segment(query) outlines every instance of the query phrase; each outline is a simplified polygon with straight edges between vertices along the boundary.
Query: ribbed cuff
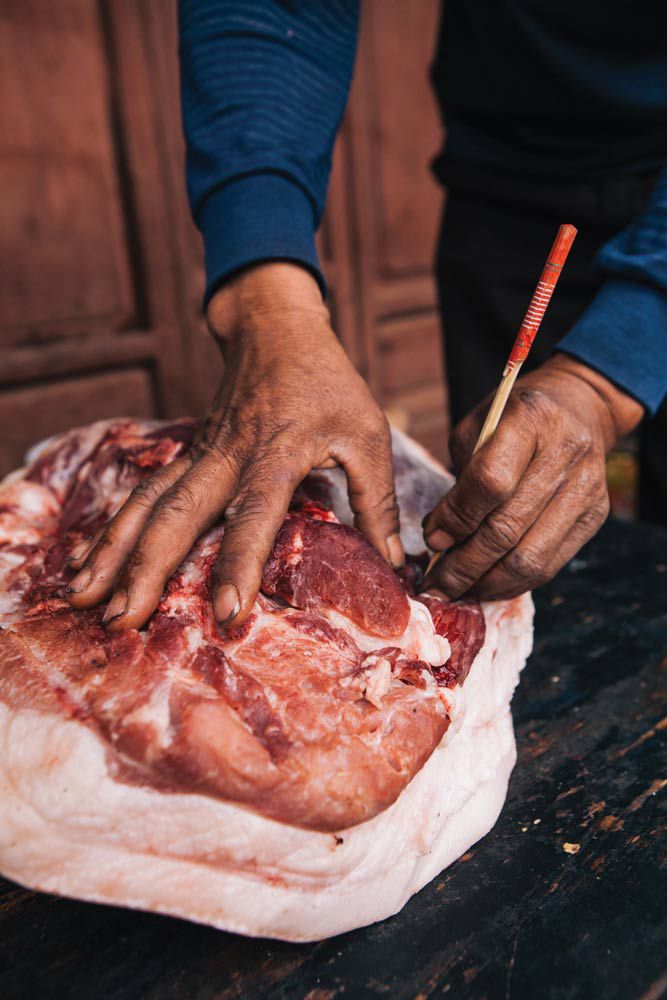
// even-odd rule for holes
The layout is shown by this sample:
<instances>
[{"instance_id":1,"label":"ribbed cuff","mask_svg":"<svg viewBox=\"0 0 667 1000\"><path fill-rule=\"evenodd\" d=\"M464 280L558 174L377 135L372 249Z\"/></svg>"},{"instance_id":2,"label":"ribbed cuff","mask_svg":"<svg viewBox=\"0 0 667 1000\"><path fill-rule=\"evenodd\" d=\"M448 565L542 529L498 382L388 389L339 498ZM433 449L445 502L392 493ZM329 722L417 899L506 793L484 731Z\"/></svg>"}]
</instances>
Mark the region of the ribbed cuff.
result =
<instances>
[{"instance_id":1,"label":"ribbed cuff","mask_svg":"<svg viewBox=\"0 0 667 1000\"><path fill-rule=\"evenodd\" d=\"M302 264L312 272L325 296L326 286L319 264L315 243L315 226L312 205L302 189L286 177L275 173L258 173L229 182L208 197L199 210L197 221L204 240L206 267L206 287L204 302L205 308L213 293L226 278L247 265L265 260L287 260Z\"/></svg>"},{"instance_id":2,"label":"ribbed cuff","mask_svg":"<svg viewBox=\"0 0 667 1000\"><path fill-rule=\"evenodd\" d=\"M568 334L554 348L569 354L598 371L620 388L642 403L651 414L656 412L667 392L667 295L641 282L623 279L612 279L605 283L590 306Z\"/></svg>"}]
</instances>

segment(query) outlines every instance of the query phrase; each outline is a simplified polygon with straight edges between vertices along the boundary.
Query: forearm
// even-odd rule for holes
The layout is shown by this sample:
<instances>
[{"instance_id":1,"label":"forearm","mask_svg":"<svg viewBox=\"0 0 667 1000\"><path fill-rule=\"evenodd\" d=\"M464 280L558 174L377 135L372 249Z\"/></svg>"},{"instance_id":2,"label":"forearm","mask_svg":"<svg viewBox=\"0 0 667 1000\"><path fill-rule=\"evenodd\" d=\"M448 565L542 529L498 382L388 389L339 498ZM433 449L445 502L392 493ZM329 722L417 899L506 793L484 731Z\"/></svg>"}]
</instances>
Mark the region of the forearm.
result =
<instances>
[{"instance_id":1,"label":"forearm","mask_svg":"<svg viewBox=\"0 0 667 1000\"><path fill-rule=\"evenodd\" d=\"M207 269L207 300L222 281L241 268L260 260L282 259L298 262L308 268L324 288L313 240L326 197L332 147L347 98L356 44L359 0L313 0L284 4L272 0L179 0L182 105L187 147L188 189L194 218L204 237Z\"/></svg>"},{"instance_id":2,"label":"forearm","mask_svg":"<svg viewBox=\"0 0 667 1000\"><path fill-rule=\"evenodd\" d=\"M581 318L557 346L557 350L567 353L600 373L616 386L642 404L648 412L655 412L667 393L667 167L660 175L645 210L633 223L602 248L597 263L604 280L599 293Z\"/></svg>"}]
</instances>

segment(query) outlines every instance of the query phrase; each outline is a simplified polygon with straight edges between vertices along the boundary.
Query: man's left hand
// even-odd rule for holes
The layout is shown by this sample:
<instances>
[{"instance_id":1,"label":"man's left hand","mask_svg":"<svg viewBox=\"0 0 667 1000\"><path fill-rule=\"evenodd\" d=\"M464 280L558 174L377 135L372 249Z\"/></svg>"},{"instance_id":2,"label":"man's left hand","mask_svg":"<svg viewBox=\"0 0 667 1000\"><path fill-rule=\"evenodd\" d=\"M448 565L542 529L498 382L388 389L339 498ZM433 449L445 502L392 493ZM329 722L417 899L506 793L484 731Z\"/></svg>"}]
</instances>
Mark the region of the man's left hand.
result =
<instances>
[{"instance_id":1,"label":"man's left hand","mask_svg":"<svg viewBox=\"0 0 667 1000\"><path fill-rule=\"evenodd\" d=\"M642 406L598 373L564 354L558 354L516 383L496 432L476 454L472 453L492 398L488 398L455 428L449 445L459 481L424 520L424 538L434 551L446 552L425 582L455 599L468 592L485 599L510 598L548 581L602 525L609 511L604 458L617 439L638 424L644 413Z\"/></svg>"}]
</instances>

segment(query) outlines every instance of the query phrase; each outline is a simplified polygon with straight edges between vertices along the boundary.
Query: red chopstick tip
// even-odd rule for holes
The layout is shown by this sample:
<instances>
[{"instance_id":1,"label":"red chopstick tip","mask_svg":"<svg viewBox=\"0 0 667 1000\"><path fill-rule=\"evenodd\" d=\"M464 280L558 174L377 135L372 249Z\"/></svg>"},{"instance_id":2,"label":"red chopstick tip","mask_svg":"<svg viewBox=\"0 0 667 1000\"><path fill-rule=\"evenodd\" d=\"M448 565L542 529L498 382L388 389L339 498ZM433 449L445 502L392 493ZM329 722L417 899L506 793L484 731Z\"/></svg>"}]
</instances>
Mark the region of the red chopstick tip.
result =
<instances>
[{"instance_id":1,"label":"red chopstick tip","mask_svg":"<svg viewBox=\"0 0 667 1000\"><path fill-rule=\"evenodd\" d=\"M562 267L570 251L577 233L577 229L573 226L569 224L563 224L559 228L555 239L547 258L547 267Z\"/></svg>"},{"instance_id":2,"label":"red chopstick tip","mask_svg":"<svg viewBox=\"0 0 667 1000\"><path fill-rule=\"evenodd\" d=\"M564 224L559 227L555 242L555 245L559 245L570 248L578 232L577 228L570 224Z\"/></svg>"}]
</instances>

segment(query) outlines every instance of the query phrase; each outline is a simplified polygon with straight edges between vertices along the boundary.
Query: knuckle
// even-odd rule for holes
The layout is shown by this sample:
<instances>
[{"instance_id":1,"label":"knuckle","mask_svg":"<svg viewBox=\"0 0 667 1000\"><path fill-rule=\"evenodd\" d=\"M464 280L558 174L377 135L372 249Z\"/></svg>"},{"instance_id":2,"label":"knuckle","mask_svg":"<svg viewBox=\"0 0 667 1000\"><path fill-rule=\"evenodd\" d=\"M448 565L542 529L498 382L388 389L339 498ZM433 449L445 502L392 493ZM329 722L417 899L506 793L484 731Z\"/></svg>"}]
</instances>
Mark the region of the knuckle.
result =
<instances>
[{"instance_id":1,"label":"knuckle","mask_svg":"<svg viewBox=\"0 0 667 1000\"><path fill-rule=\"evenodd\" d=\"M118 575L117 585L124 588L133 595L133 601L139 601L138 588L141 592L150 591L155 588L161 590L169 574L170 567L168 554L151 543L150 539L141 537Z\"/></svg>"},{"instance_id":2,"label":"knuckle","mask_svg":"<svg viewBox=\"0 0 667 1000\"><path fill-rule=\"evenodd\" d=\"M605 471L603 463L596 463L584 462L577 471L576 476L573 480L572 484L572 488L575 494L580 497L582 501L599 496L601 489L606 492L605 483Z\"/></svg>"},{"instance_id":3,"label":"knuckle","mask_svg":"<svg viewBox=\"0 0 667 1000\"><path fill-rule=\"evenodd\" d=\"M568 428L561 439L561 450L565 457L571 462L577 461L591 452L593 444L593 437L589 428L579 423L577 426Z\"/></svg>"},{"instance_id":4,"label":"knuckle","mask_svg":"<svg viewBox=\"0 0 667 1000\"><path fill-rule=\"evenodd\" d=\"M597 504L597 510L602 524L608 518L611 508L610 498L606 488L600 498Z\"/></svg>"},{"instance_id":5,"label":"knuckle","mask_svg":"<svg viewBox=\"0 0 667 1000\"><path fill-rule=\"evenodd\" d=\"M578 520L579 525L590 535L597 531L608 517L610 506L608 495L605 495L595 502L582 513Z\"/></svg>"},{"instance_id":6,"label":"knuckle","mask_svg":"<svg viewBox=\"0 0 667 1000\"><path fill-rule=\"evenodd\" d=\"M81 563L97 572L104 566L114 562L114 554L117 546L121 540L120 524L115 519L108 523L100 535L91 543L84 560Z\"/></svg>"},{"instance_id":7,"label":"knuckle","mask_svg":"<svg viewBox=\"0 0 667 1000\"><path fill-rule=\"evenodd\" d=\"M464 428L461 424L457 424L453 431L449 436L449 450L454 452L457 448L461 448L467 441L467 437Z\"/></svg>"},{"instance_id":8,"label":"knuckle","mask_svg":"<svg viewBox=\"0 0 667 1000\"><path fill-rule=\"evenodd\" d=\"M241 574L245 579L255 580L258 588L268 554L262 550L237 542L223 538L220 550L213 573L213 580L215 589Z\"/></svg>"},{"instance_id":9,"label":"knuckle","mask_svg":"<svg viewBox=\"0 0 667 1000\"><path fill-rule=\"evenodd\" d=\"M256 481L270 483L274 481L278 483L298 481L310 470L310 444L312 436L306 428L290 424L289 427L277 429L247 447L244 459L240 464L244 466L245 470L242 480L249 484Z\"/></svg>"},{"instance_id":10,"label":"knuckle","mask_svg":"<svg viewBox=\"0 0 667 1000\"><path fill-rule=\"evenodd\" d=\"M484 544L496 551L506 551L514 548L518 543L522 534L522 524L508 512L504 511L492 512L479 528Z\"/></svg>"},{"instance_id":11,"label":"knuckle","mask_svg":"<svg viewBox=\"0 0 667 1000\"><path fill-rule=\"evenodd\" d=\"M523 385L519 383L516 388L514 395L515 405L521 405L527 412L537 416L541 416L554 410L555 405L548 395L541 390L533 386Z\"/></svg>"},{"instance_id":12,"label":"knuckle","mask_svg":"<svg viewBox=\"0 0 667 1000\"><path fill-rule=\"evenodd\" d=\"M383 510L389 512L398 511L398 501L390 460L384 463L378 455L375 462L365 465L368 472L361 482L357 481L356 488L368 505L374 509Z\"/></svg>"},{"instance_id":13,"label":"knuckle","mask_svg":"<svg viewBox=\"0 0 667 1000\"><path fill-rule=\"evenodd\" d=\"M519 581L526 586L537 586L549 579L545 566L545 561L540 553L529 547L517 547L510 552L504 561L506 569L511 577Z\"/></svg>"},{"instance_id":14,"label":"knuckle","mask_svg":"<svg viewBox=\"0 0 667 1000\"><path fill-rule=\"evenodd\" d=\"M139 505L146 507L153 507L161 495L162 492L157 484L152 478L148 478L137 484L132 490L130 495L130 499Z\"/></svg>"},{"instance_id":15,"label":"knuckle","mask_svg":"<svg viewBox=\"0 0 667 1000\"><path fill-rule=\"evenodd\" d=\"M367 445L375 448L379 445L385 449L391 449L391 433L388 421L384 413L379 409L373 407L364 414L361 427L362 435Z\"/></svg>"},{"instance_id":16,"label":"knuckle","mask_svg":"<svg viewBox=\"0 0 667 1000\"><path fill-rule=\"evenodd\" d=\"M464 451L464 438L460 426L458 426L450 433L448 443L449 452L455 464Z\"/></svg>"},{"instance_id":17,"label":"knuckle","mask_svg":"<svg viewBox=\"0 0 667 1000\"><path fill-rule=\"evenodd\" d=\"M397 496L392 486L388 490L368 493L364 496L357 498L363 501L363 505L367 513L378 516L387 517L397 517L399 510Z\"/></svg>"},{"instance_id":18,"label":"knuckle","mask_svg":"<svg viewBox=\"0 0 667 1000\"><path fill-rule=\"evenodd\" d=\"M450 596L456 596L468 590L474 582L476 578L475 574L462 565L450 564L443 568L441 572L437 574L437 582L446 594Z\"/></svg>"},{"instance_id":19,"label":"knuckle","mask_svg":"<svg viewBox=\"0 0 667 1000\"><path fill-rule=\"evenodd\" d=\"M119 581L131 582L138 574L148 573L154 570L156 565L156 553L149 536L145 533L140 536L131 552L129 554L123 566L119 575Z\"/></svg>"},{"instance_id":20,"label":"knuckle","mask_svg":"<svg viewBox=\"0 0 667 1000\"><path fill-rule=\"evenodd\" d=\"M189 485L181 481L165 493L161 495L154 505L154 516L158 517L187 514L191 515L196 512L199 506L199 501L196 493Z\"/></svg>"},{"instance_id":21,"label":"knuckle","mask_svg":"<svg viewBox=\"0 0 667 1000\"><path fill-rule=\"evenodd\" d=\"M379 506L380 513L387 518L397 522L399 518L399 506L397 496L393 489L391 489L382 500Z\"/></svg>"},{"instance_id":22,"label":"knuckle","mask_svg":"<svg viewBox=\"0 0 667 1000\"><path fill-rule=\"evenodd\" d=\"M256 493L258 501L264 501L270 510L275 508L277 504L287 504L298 485L311 470L313 465L309 462L304 462L303 454L295 453L283 458L272 455L269 461L263 464L261 469L254 469L251 475L241 481L237 492L240 497L253 497Z\"/></svg>"},{"instance_id":23,"label":"knuckle","mask_svg":"<svg viewBox=\"0 0 667 1000\"><path fill-rule=\"evenodd\" d=\"M484 495L486 499L496 504L506 501L511 495L514 484L512 477L503 468L486 464L481 464L477 472L477 481L478 487Z\"/></svg>"},{"instance_id":24,"label":"knuckle","mask_svg":"<svg viewBox=\"0 0 667 1000\"><path fill-rule=\"evenodd\" d=\"M96 543L90 548L83 563L88 567L94 568L100 564L116 546L118 538L114 530L114 526L110 523Z\"/></svg>"},{"instance_id":25,"label":"knuckle","mask_svg":"<svg viewBox=\"0 0 667 1000\"><path fill-rule=\"evenodd\" d=\"M430 530L436 527L441 528L457 539L466 537L474 529L475 524L465 505L459 505L457 494L453 491L444 498L444 499L433 512L432 522L429 526Z\"/></svg>"},{"instance_id":26,"label":"knuckle","mask_svg":"<svg viewBox=\"0 0 667 1000\"><path fill-rule=\"evenodd\" d=\"M226 440L214 439L216 440L199 442L192 454L192 460L191 469L196 466L198 477L204 477L212 483L230 474L238 475L242 465L238 438L236 449L231 448Z\"/></svg>"},{"instance_id":27,"label":"knuckle","mask_svg":"<svg viewBox=\"0 0 667 1000\"><path fill-rule=\"evenodd\" d=\"M225 509L225 521L227 525L233 526L252 521L264 519L271 508L271 499L268 491L255 484L252 488L237 496Z\"/></svg>"},{"instance_id":28,"label":"knuckle","mask_svg":"<svg viewBox=\"0 0 667 1000\"><path fill-rule=\"evenodd\" d=\"M469 425L471 421L469 417L466 417L454 427L449 436L449 443L452 448L461 446L466 443L470 434L470 430Z\"/></svg>"},{"instance_id":29,"label":"knuckle","mask_svg":"<svg viewBox=\"0 0 667 1000\"><path fill-rule=\"evenodd\" d=\"M399 511L397 503L389 498L375 503L370 507L366 513L366 518L370 515L374 521L385 523L387 526L385 530L390 533L394 531L398 530L399 518Z\"/></svg>"}]
</instances>

